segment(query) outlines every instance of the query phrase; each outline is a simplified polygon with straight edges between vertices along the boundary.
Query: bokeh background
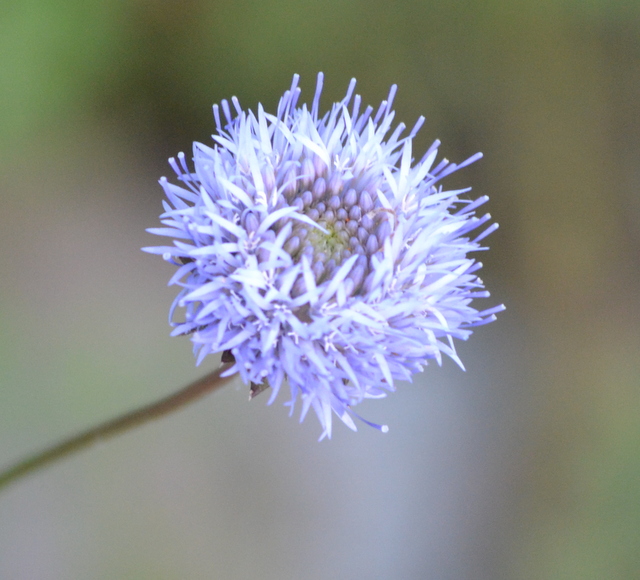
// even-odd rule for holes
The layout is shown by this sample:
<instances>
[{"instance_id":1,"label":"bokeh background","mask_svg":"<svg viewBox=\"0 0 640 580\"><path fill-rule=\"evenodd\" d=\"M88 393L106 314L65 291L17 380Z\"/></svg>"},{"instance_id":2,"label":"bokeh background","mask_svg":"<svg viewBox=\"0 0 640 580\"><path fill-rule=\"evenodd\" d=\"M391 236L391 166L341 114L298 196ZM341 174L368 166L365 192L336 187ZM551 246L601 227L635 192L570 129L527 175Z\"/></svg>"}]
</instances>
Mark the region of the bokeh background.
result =
<instances>
[{"instance_id":1,"label":"bokeh background","mask_svg":"<svg viewBox=\"0 0 640 580\"><path fill-rule=\"evenodd\" d=\"M396 117L409 125L422 113L428 118L415 144L418 151L441 138L443 155L457 163L481 149L486 158L449 179L449 186L473 185L473 195L489 194L489 209L502 228L490 238L483 279L507 311L458 348L468 372L449 362L433 367L386 400L363 404L359 412L392 428L386 436L363 425L356 435L339 425L331 442L316 443L320 428L312 417L300 426L279 402L268 408L236 384L168 418L95 447L3 491L0 497L0 578L8 580L385 579L640 579L640 273L640 3L636 0L400 0L182 0L4 0L0 6L0 458L5 464L79 429L165 395L217 365L213 360L195 369L188 339L170 339L165 315L176 290L165 286L173 268L138 249L158 241L143 230L157 225L162 193L156 179L172 173L165 159L211 137L211 104L236 94L244 106L273 108L295 72L300 73L304 100L311 100L317 71L325 71L324 107L341 98L352 76L365 103L377 104L397 82Z\"/></svg>"}]
</instances>

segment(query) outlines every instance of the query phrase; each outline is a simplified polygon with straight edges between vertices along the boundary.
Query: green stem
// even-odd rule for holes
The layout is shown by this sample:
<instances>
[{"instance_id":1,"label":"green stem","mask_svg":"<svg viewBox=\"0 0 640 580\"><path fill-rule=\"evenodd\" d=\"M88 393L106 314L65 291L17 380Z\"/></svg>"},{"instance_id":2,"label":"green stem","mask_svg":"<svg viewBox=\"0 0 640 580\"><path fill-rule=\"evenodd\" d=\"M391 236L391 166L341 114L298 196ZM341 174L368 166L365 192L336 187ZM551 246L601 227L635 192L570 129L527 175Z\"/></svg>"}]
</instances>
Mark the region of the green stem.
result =
<instances>
[{"instance_id":1,"label":"green stem","mask_svg":"<svg viewBox=\"0 0 640 580\"><path fill-rule=\"evenodd\" d=\"M91 428L56 444L3 470L0 470L0 489L21 478L60 459L81 450L98 440L105 439L167 414L221 387L233 378L219 376L232 365L225 365L219 369L194 382L177 392L158 401Z\"/></svg>"}]
</instances>

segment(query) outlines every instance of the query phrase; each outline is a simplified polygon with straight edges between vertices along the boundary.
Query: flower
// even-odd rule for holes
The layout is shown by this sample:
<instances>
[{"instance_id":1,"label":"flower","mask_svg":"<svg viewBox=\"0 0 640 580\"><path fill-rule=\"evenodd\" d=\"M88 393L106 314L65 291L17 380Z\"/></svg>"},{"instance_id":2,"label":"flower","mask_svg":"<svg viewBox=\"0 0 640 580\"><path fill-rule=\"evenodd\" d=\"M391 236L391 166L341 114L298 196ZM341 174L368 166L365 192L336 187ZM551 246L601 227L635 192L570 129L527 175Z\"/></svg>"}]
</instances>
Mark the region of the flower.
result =
<instances>
[{"instance_id":1,"label":"flower","mask_svg":"<svg viewBox=\"0 0 640 580\"><path fill-rule=\"evenodd\" d=\"M395 84L375 114L371 106L361 111L361 96L354 95L355 79L350 82L345 98L321 118L318 111L324 76L320 72L311 109L299 104L298 74L280 101L276 115L242 110L236 97L221 103L224 121L216 104L213 109L217 129L213 148L194 142L194 172L188 168L183 152L168 161L184 188L160 179L167 198L161 220L165 227L148 229L151 233L175 238L174 246L145 248L179 267L169 282L182 287L169 313L174 335L191 335L198 364L209 354L222 352L223 361L234 363L226 374L239 373L253 396L270 386L272 403L285 383L289 386L291 414L298 396L302 401L301 422L312 407L323 428L320 439L332 436L332 412L355 431L353 416L384 431L388 428L365 421L352 408L364 399L385 397L398 380L408 380L433 358L440 364L444 353L462 366L452 339L467 339L475 326L494 320L503 305L479 311L471 305L473 299L489 297L476 273L482 266L466 254L483 249L478 242L498 227L494 223L472 238L468 234L488 222L491 216L475 217L475 210L489 198L467 201L457 196L470 190L445 191L438 184L444 177L482 157L478 153L459 165L443 160L434 165L440 142L436 141L416 164L412 156L412 140L424 121L421 117L406 137L401 123L391 132ZM184 308L184 320L173 322L175 307Z\"/></svg>"}]
</instances>

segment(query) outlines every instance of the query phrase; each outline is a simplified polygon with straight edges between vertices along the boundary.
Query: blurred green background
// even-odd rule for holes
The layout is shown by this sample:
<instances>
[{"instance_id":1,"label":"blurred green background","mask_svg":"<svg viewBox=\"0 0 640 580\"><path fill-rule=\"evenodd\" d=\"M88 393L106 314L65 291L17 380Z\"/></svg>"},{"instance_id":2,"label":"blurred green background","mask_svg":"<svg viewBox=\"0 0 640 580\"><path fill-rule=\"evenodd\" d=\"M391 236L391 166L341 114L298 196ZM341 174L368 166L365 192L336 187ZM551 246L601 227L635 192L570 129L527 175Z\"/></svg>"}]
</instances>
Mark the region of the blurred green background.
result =
<instances>
[{"instance_id":1,"label":"blurred green background","mask_svg":"<svg viewBox=\"0 0 640 580\"><path fill-rule=\"evenodd\" d=\"M156 180L171 173L165 159L211 137L211 104L236 94L244 106L273 108L295 72L300 73L304 100L311 100L317 71L325 71L324 108L342 96L352 76L365 103L376 105L397 82L396 118L410 126L421 113L428 118L414 146L423 151L436 137L442 140L441 154L458 163L480 149L486 158L449 179L449 186L473 185L473 195L489 194L489 210L501 225L483 258L485 283L508 310L458 348L468 372L450 363L430 369L386 400L364 404L359 411L372 420L391 424L388 436L363 426L356 435L338 426L333 441L317 444L318 424L289 419L280 401L268 409L260 399L246 403L247 388L231 387L171 417L83 453L4 491L0 497L0 579L354 579L640 579L640 273L640 2L632 0L442 1L146 0L5 0L0 7L0 456L4 464L78 429L155 399L216 366L214 360L195 370L187 339L169 339L165 315L176 290L165 287L172 268L138 248L158 242L143 229L157 225L163 193Z\"/></svg>"}]
</instances>

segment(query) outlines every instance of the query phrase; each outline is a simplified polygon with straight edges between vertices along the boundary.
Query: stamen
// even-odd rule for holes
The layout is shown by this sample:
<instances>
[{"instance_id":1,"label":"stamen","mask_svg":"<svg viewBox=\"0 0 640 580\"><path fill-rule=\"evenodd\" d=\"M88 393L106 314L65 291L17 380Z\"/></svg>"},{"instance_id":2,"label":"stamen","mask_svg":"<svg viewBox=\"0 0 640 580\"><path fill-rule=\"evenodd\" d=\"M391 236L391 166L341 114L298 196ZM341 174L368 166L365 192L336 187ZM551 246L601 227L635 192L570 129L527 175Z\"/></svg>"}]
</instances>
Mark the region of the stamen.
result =
<instances>
[{"instance_id":1,"label":"stamen","mask_svg":"<svg viewBox=\"0 0 640 580\"><path fill-rule=\"evenodd\" d=\"M388 425L384 424L380 425L372 422L365 419L356 412L355 412L351 406L348 406L350 413L354 415L357 419L366 424L384 433L388 433L389 429Z\"/></svg>"}]
</instances>

